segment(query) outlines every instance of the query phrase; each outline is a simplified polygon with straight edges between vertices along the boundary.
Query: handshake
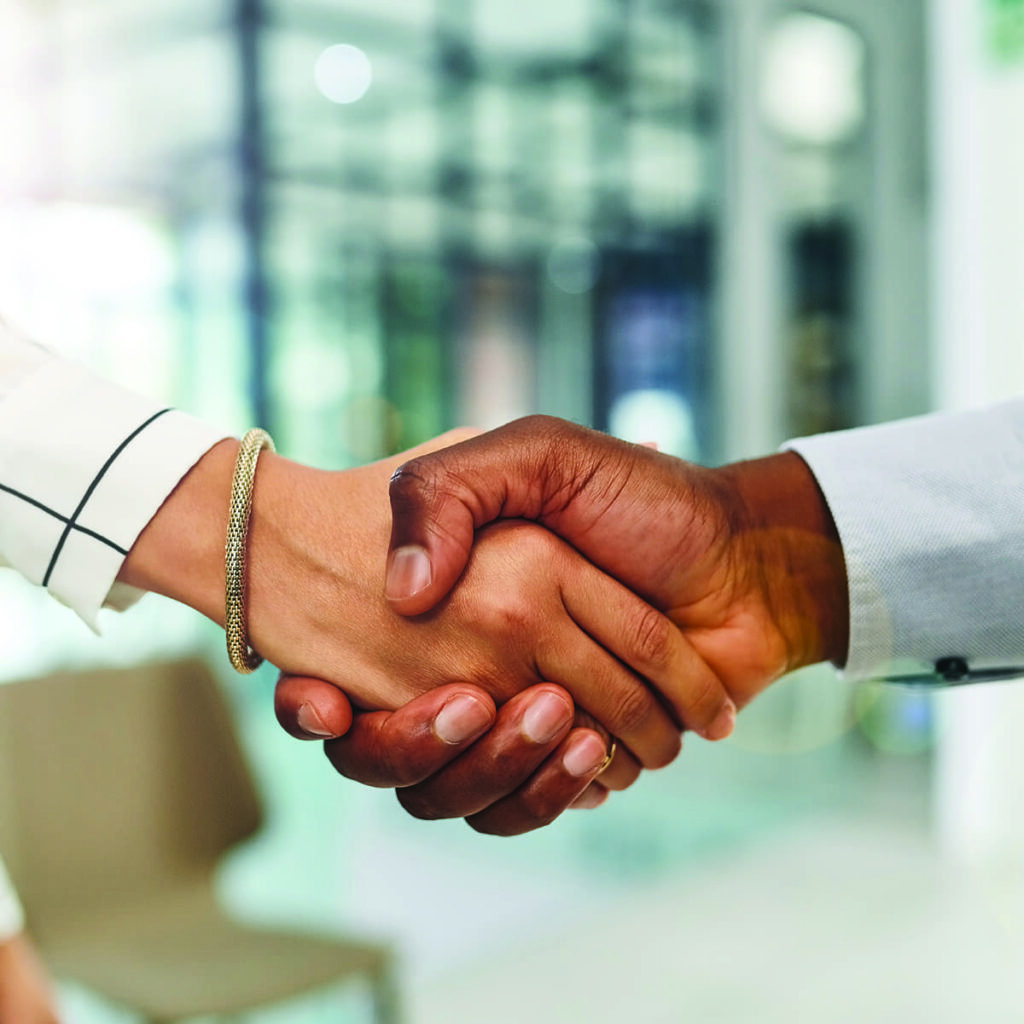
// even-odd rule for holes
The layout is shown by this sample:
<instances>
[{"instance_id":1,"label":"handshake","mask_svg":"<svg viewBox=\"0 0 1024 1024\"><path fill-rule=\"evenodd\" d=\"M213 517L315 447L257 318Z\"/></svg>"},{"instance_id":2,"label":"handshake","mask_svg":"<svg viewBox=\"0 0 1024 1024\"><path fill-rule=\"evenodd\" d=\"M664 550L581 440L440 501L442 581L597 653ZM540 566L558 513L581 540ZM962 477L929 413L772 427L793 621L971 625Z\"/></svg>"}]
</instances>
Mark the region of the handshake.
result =
<instances>
[{"instance_id":1,"label":"handshake","mask_svg":"<svg viewBox=\"0 0 1024 1024\"><path fill-rule=\"evenodd\" d=\"M259 462L249 537L248 626L252 646L282 670L276 693L276 712L287 732L304 739L326 739L326 753L338 772L369 785L395 787L404 807L419 818L463 817L479 831L512 835L549 823L568 806L597 807L611 790L629 787L642 769L662 767L677 757L684 729L714 741L730 735L737 710L780 676L802 665L845 658L848 624L846 569L836 530L814 477L799 456L790 452L712 470L555 419L533 416L479 436L455 433L395 458L346 472L323 472L265 452ZM184 601L223 625L225 503L238 443L224 440L202 457L143 532L123 565L120 580Z\"/></svg>"}]
</instances>

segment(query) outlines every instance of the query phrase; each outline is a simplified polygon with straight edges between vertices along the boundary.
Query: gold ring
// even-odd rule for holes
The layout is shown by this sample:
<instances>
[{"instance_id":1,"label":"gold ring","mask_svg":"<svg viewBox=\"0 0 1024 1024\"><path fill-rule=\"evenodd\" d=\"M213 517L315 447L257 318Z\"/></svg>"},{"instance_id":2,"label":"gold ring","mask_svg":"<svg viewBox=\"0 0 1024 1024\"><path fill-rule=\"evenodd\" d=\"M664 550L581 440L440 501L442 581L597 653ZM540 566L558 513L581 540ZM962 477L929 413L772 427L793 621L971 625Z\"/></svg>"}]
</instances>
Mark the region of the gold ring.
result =
<instances>
[{"instance_id":1,"label":"gold ring","mask_svg":"<svg viewBox=\"0 0 1024 1024\"><path fill-rule=\"evenodd\" d=\"M598 776L604 773L610 766L615 756L617 748L616 740L613 737L611 743L605 758L598 771Z\"/></svg>"}]
</instances>

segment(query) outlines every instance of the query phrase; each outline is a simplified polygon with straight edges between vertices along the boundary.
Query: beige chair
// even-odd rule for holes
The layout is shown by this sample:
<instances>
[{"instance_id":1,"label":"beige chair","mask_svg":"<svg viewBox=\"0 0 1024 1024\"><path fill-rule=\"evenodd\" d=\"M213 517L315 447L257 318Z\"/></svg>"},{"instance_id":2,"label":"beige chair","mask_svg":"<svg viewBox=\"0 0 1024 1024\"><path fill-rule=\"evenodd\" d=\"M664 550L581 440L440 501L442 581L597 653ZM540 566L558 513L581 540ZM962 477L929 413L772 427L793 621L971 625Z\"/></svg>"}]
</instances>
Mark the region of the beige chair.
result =
<instances>
[{"instance_id":1,"label":"beige chair","mask_svg":"<svg viewBox=\"0 0 1024 1024\"><path fill-rule=\"evenodd\" d=\"M261 805L218 684L205 664L192 660L133 668L72 673L0 686L0 849L26 908L29 928L55 975L76 981L153 1022L177 1021L191 1016L235 1014L350 978L363 977L373 986L376 1020L392 1024L399 1018L389 950L376 945L252 927L232 919L220 908L211 883L219 861L232 847L254 834L261 824Z\"/></svg>"}]
</instances>

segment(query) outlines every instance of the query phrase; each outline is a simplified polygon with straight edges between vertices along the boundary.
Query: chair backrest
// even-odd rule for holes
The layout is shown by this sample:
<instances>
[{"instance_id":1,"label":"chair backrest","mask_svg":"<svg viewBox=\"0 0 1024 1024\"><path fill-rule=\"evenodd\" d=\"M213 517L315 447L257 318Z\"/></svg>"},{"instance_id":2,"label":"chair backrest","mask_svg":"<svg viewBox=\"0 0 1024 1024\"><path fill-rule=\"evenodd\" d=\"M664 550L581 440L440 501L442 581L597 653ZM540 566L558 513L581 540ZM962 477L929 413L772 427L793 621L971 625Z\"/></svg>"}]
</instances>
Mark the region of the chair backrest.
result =
<instances>
[{"instance_id":1,"label":"chair backrest","mask_svg":"<svg viewBox=\"0 0 1024 1024\"><path fill-rule=\"evenodd\" d=\"M225 850L256 831L262 819L259 799L224 698L210 669L198 659L132 667L59 674L0 686L0 850L27 909L31 927L42 935L50 920L64 922L136 902L163 890L174 879L210 871Z\"/></svg>"}]
</instances>

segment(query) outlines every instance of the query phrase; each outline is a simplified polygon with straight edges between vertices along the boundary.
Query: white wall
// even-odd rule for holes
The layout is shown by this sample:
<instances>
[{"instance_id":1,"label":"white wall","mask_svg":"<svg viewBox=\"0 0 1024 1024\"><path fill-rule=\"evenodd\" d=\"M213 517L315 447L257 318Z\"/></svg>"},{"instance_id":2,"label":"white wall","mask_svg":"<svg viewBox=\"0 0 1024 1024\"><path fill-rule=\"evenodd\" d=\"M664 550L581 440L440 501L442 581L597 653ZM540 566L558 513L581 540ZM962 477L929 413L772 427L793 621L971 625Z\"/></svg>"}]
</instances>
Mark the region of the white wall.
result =
<instances>
[{"instance_id":1,"label":"white wall","mask_svg":"<svg viewBox=\"0 0 1024 1024\"><path fill-rule=\"evenodd\" d=\"M931 47L933 58L933 149L936 240L935 301L937 392L941 405L955 408L980 404L1024 392L1024 60L1000 67L985 50L984 0L932 0Z\"/></svg>"},{"instance_id":2,"label":"white wall","mask_svg":"<svg viewBox=\"0 0 1024 1024\"><path fill-rule=\"evenodd\" d=\"M857 322L861 420L875 422L926 411L933 401L929 343L927 194L921 0L721 0L724 29L723 81L725 200L720 268L722 341L719 356L719 404L724 417L723 460L760 455L785 438L783 331L786 319L783 238L786 188L778 143L764 123L759 93L764 37L770 26L788 11L811 11L846 22L863 37L868 53L868 118L864 136L854 147L862 184L850 211L857 222L856 256L858 285Z\"/></svg>"},{"instance_id":3,"label":"white wall","mask_svg":"<svg viewBox=\"0 0 1024 1024\"><path fill-rule=\"evenodd\" d=\"M931 0L932 105L934 230L933 312L937 400L942 407L964 408L1024 393L1024 59L1012 66L998 66L985 50L984 0ZM984 863L1022 861L1024 842L1024 683L969 687L941 698L944 733L939 752L937 779L938 824L945 846L955 858Z\"/></svg>"}]
</instances>

